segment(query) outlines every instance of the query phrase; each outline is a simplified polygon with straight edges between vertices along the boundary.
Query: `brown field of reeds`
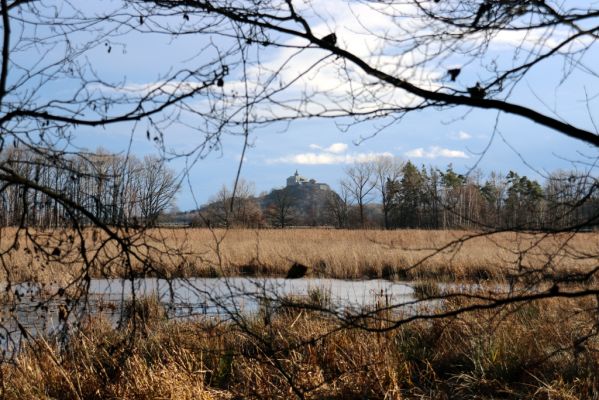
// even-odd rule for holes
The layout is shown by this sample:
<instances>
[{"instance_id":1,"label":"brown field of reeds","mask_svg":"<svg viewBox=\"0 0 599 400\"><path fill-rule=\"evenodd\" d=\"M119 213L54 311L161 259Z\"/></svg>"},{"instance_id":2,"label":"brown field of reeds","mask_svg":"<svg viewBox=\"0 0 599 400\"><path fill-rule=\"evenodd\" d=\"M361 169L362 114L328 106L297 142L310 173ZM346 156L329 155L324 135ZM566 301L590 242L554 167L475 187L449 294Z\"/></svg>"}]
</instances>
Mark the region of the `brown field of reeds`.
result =
<instances>
[{"instance_id":1,"label":"brown field of reeds","mask_svg":"<svg viewBox=\"0 0 599 400\"><path fill-rule=\"evenodd\" d=\"M451 281L505 280L524 271L552 277L574 271L583 272L595 267L599 244L599 233L566 233L554 234L506 232L487 234L469 231L398 230L394 231L313 229L258 230L156 229L131 233L119 232L128 244L129 255L124 253L122 245L115 240L108 240L106 234L85 230L79 234L68 230L56 231L20 230L17 240L15 228L3 228L0 233L0 274L4 280L9 273L11 281L42 280L81 276L86 265L90 277L124 277L141 274L170 277L250 275L255 276L284 276L293 262L308 266L308 276L348 279L384 278L391 279L429 279ZM61 255L52 254L58 248Z\"/></svg>"},{"instance_id":2,"label":"brown field of reeds","mask_svg":"<svg viewBox=\"0 0 599 400\"><path fill-rule=\"evenodd\" d=\"M258 316L240 324L212 320L176 322L161 319L164 313L156 312L143 330L130 324L125 329L115 330L102 319L91 319L65 344L58 346L50 339L33 341L25 347L13 362L0 365L0 392L4 399L271 399L525 399L597 399L599 384L599 342L596 329L596 299L550 300L511 305L500 310L478 311L449 318L417 321L385 332L374 333L348 326L338 330L339 321L314 311L282 309L267 322ZM449 301L442 307L449 309L467 305ZM375 320L366 327L376 328L385 326Z\"/></svg>"}]
</instances>

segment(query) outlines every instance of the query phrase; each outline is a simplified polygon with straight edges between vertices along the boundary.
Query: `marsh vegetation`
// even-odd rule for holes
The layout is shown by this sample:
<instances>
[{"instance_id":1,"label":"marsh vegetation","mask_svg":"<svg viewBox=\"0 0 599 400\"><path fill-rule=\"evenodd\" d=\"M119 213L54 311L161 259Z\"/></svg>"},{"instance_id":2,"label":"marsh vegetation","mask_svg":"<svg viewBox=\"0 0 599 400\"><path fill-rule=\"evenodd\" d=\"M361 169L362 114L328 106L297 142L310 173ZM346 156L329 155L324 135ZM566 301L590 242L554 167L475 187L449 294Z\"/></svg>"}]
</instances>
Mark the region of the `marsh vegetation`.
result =
<instances>
[{"instance_id":1,"label":"marsh vegetation","mask_svg":"<svg viewBox=\"0 0 599 400\"><path fill-rule=\"evenodd\" d=\"M134 255L125 261L119 242L96 229L84 229L80 234L69 229L51 230L0 228L0 249L3 253L0 277L14 283L31 281L63 284L86 273L92 278L125 278L150 276L163 278L190 277L243 276L285 277L294 262L308 267L307 276L346 279L365 279L378 278L410 281L428 279L449 282L479 282L484 281L509 282L515 280L535 281L539 279L548 281L575 273L581 279L596 268L596 260L591 256L599 244L599 234L591 232L561 233L405 230L264 229L258 230L237 229L225 230L195 229L169 229L127 230L128 248ZM85 250L86 258L80 257L81 248ZM61 257L53 255L57 248Z\"/></svg>"},{"instance_id":2,"label":"marsh vegetation","mask_svg":"<svg viewBox=\"0 0 599 400\"><path fill-rule=\"evenodd\" d=\"M90 276L116 277L127 300L110 314L63 308L73 314L61 320L59 305L89 304L97 281L93 277L84 295L74 283L85 270L74 255L72 264L52 261L51 246L60 246L62 255L69 261L69 245L79 248L81 238L68 242L69 231L47 232L48 245L35 244L20 230L19 245L6 253L15 266L9 270L11 279L35 282L53 303L59 329L34 331L30 325L13 325L21 335L17 352L6 353L2 369L2 395L6 398L152 398L163 397L216 399L245 398L444 398L498 397L507 398L568 399L592 397L599 383L594 372L599 365L596 313L598 300L593 261L582 256L596 248L599 237L594 233L563 233L558 235L507 232L487 234L462 231L293 230L260 230L154 229L139 234L140 246L132 246L150 260L152 254L172 255L146 269L133 265L134 276L104 260L105 270L90 270ZM306 276L363 280L381 277L390 281L413 281L403 301L385 288L367 289L362 296L353 288L354 296L370 297L371 301L353 309L338 307L336 290L308 284L302 293L273 291L258 277L283 277L295 262L309 267ZM126 283L141 276L168 276L164 287L186 281L200 287L189 277L216 276L230 279L218 293L205 286L198 293L210 293L223 309L216 313L191 312L183 318L167 306L167 302ZM96 237L104 246L93 249L93 231L85 231L82 239L89 242L90 259L113 260L110 245ZM8 307L16 301L14 292L5 291L4 321L17 317ZM242 275L255 285L251 290L234 284ZM243 310L243 295L259 303ZM278 278L290 288L306 283ZM34 268L36 256L42 261L47 252L46 265ZM29 263L26 275L20 266ZM184 262L187 270L176 269Z\"/></svg>"}]
</instances>

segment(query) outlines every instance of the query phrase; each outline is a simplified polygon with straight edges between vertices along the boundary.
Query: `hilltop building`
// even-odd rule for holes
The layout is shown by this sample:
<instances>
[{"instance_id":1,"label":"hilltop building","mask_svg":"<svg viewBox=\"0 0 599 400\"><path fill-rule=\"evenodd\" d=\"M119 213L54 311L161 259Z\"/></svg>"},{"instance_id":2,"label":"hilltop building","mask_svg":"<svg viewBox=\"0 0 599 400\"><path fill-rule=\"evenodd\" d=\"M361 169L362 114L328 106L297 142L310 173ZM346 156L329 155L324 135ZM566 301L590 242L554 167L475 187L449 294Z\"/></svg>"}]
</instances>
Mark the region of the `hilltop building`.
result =
<instances>
[{"instance_id":1,"label":"hilltop building","mask_svg":"<svg viewBox=\"0 0 599 400\"><path fill-rule=\"evenodd\" d=\"M299 175L298 171L296 170L295 174L287 178L286 183L287 181L286 187L302 187L311 189L330 190L330 188L328 184L316 182L316 180L312 179L308 179L304 177Z\"/></svg>"},{"instance_id":2,"label":"hilltop building","mask_svg":"<svg viewBox=\"0 0 599 400\"><path fill-rule=\"evenodd\" d=\"M242 207L235 207L235 212L231 213L228 206L229 202L218 199L209 204L202 206L192 224L200 226L226 227L235 226L257 227L262 226L288 227L295 226L326 226L341 225L331 211L331 204L340 204L342 201L337 194L328 184L319 182L314 179L305 178L296 171L293 175L287 178L285 187L272 189L269 193L254 197L241 197L234 199Z\"/></svg>"}]
</instances>

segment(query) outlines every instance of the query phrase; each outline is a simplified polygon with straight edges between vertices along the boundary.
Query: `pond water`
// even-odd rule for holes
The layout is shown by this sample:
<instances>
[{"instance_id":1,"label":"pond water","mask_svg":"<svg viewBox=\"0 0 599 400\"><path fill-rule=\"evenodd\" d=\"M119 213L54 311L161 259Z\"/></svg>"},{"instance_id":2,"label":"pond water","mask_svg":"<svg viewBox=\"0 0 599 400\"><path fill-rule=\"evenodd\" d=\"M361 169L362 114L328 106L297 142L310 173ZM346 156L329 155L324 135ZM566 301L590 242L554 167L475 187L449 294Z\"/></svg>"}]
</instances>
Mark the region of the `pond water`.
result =
<instances>
[{"instance_id":1,"label":"pond water","mask_svg":"<svg viewBox=\"0 0 599 400\"><path fill-rule=\"evenodd\" d=\"M133 281L111 280L96 280L91 282L90 293L118 301L132 298L133 292L137 296L156 296L173 310L173 316L185 315L191 308L194 313L223 315L233 310L244 313L252 313L257 311L261 303L268 300L279 301L293 299L300 301L314 300L318 298L325 302L334 309L361 308L385 301L396 304L413 300L413 290L408 282L392 282L384 280L352 281L333 279L299 279L291 280L280 278L238 278L200 278L168 281L156 279L146 279Z\"/></svg>"},{"instance_id":2,"label":"pond water","mask_svg":"<svg viewBox=\"0 0 599 400\"><path fill-rule=\"evenodd\" d=\"M24 334L34 336L40 332L58 332L67 325L74 326L82 317L101 315L108 317L116 326L122 318L125 307L131 300L150 296L158 299L164 305L170 318L194 318L209 316L227 319L237 314L250 315L266 307L275 307L292 302L301 303L319 304L335 312L357 311L374 306L405 305L403 312L413 312L414 290L408 282L393 282L385 280L374 280L354 281L334 279L312 279L254 278L237 277L233 278L197 278L165 280L150 278L130 280L114 279L91 279L87 295L75 301L66 300L63 296L50 296L57 293L58 288L40 286L30 283L14 285L8 290L13 294L11 303L0 309L0 345L8 352L17 347Z\"/></svg>"},{"instance_id":3,"label":"pond water","mask_svg":"<svg viewBox=\"0 0 599 400\"><path fill-rule=\"evenodd\" d=\"M25 337L36 337L40 332L67 335L83 318L104 316L116 327L122 322L129 304L135 299L150 297L159 300L164 306L169 319L217 318L221 320L254 315L259 312L275 311L278 307L301 306L306 304L324 308L335 313L349 314L389 306L393 306L393 312L405 316L426 310L430 311L439 308L441 300L416 301L413 282L396 282L385 280L347 280L316 278L293 279L233 277L229 278L195 278L166 280L149 278L131 280L113 279L91 279L86 295L70 301L65 295L57 296L61 288L30 283L8 286L0 283L0 293L6 293L4 305L0 306L0 351L5 357L15 354ZM497 295L511 289L503 284L468 284L446 283L437 285L442 293L461 293L473 291Z\"/></svg>"}]
</instances>

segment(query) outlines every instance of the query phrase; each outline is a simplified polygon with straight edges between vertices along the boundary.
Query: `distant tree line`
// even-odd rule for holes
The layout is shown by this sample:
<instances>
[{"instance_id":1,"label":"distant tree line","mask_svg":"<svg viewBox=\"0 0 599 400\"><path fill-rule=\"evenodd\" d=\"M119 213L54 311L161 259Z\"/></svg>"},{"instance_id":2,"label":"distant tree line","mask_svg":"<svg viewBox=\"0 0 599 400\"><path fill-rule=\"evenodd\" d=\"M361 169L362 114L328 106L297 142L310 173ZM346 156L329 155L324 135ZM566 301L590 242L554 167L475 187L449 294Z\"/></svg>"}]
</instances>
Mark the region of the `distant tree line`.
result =
<instances>
[{"instance_id":1,"label":"distant tree line","mask_svg":"<svg viewBox=\"0 0 599 400\"><path fill-rule=\"evenodd\" d=\"M196 219L196 224L203 225L208 221L214 226L242 227L332 226L339 228L364 228L484 229L537 230L589 229L597 225L599 217L599 197L596 177L574 171L557 171L548 175L542 184L536 180L509 170L507 174L493 172L485 176L480 170L464 175L455 171L451 164L444 170L433 167L417 166L409 161L405 162L389 157L383 157L374 161L349 165L340 183L338 192L330 191L316 202L299 201L290 188L274 189L269 194L255 195L253 185L244 181L238 188L236 198L231 197L232 190L223 188L201 212L203 220Z\"/></svg>"},{"instance_id":2,"label":"distant tree line","mask_svg":"<svg viewBox=\"0 0 599 400\"><path fill-rule=\"evenodd\" d=\"M0 157L0 164L14 175L23 178L23 184L0 181L0 226L32 226L44 228L64 227L70 221L76 221L82 225L89 224L89 219L82 214L81 208L87 211L103 224L116 226L131 225L153 225L160 214L172 205L179 186L173 171L160 158L153 156L147 156L141 159L131 155L117 155L101 150L92 153L58 154L54 157L50 150L44 150L11 148L4 151ZM64 205L69 201L81 206L80 209Z\"/></svg>"},{"instance_id":3,"label":"distant tree line","mask_svg":"<svg viewBox=\"0 0 599 400\"><path fill-rule=\"evenodd\" d=\"M506 229L545 230L591 227L597 223L599 207L599 197L596 192L597 180L589 175L563 171L554 172L547 177L544 186L535 180L511 171L504 175L493 171L485 180L480 173L473 173L467 176L455 172L450 165L445 171L435 168L418 168L410 162L406 162L402 168L400 176L396 179L386 181L386 190L389 201L389 227L415 227L444 229L451 228L481 228Z\"/></svg>"},{"instance_id":4,"label":"distant tree line","mask_svg":"<svg viewBox=\"0 0 599 400\"><path fill-rule=\"evenodd\" d=\"M466 175L456 172L450 164L445 170L422 166L388 157L382 157L374 161L354 164L347 167L338 191L303 191L289 186L256 196L253 184L243 180L239 182L233 197L231 188L223 187L202 210L191 218L193 226L250 227L328 226L340 228L508 229L545 230L576 228L588 229L596 225L599 212L599 198L596 179L590 175L573 171L559 171L549 174L543 183L512 171L505 174L493 172L485 177L479 170ZM70 220L85 225L91 222L80 210L85 209L101 223L116 226L154 226L161 215L173 205L179 186L174 173L158 156L147 156L141 159L131 155L118 155L103 151L53 154L51 150L11 148L1 152L0 164L13 175L22 177L22 182L0 182L0 226L15 226L22 225L49 228L65 226ZM81 207L65 207L65 201L71 201Z\"/></svg>"}]
</instances>

